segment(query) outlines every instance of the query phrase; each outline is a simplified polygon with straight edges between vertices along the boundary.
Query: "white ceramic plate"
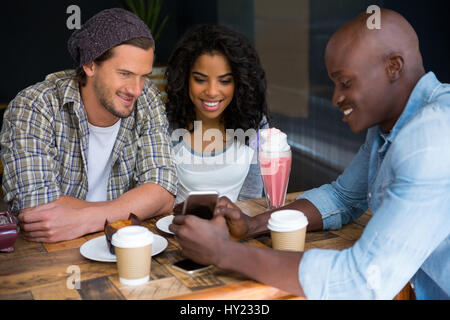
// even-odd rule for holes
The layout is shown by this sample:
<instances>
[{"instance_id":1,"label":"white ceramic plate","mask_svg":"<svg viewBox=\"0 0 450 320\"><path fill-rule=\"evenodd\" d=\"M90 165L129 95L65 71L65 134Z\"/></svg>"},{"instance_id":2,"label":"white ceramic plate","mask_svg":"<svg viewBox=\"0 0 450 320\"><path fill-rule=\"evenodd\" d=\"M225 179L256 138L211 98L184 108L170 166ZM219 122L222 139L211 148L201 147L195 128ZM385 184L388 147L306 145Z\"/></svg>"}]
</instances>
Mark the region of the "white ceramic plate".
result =
<instances>
[{"instance_id":1,"label":"white ceramic plate","mask_svg":"<svg viewBox=\"0 0 450 320\"><path fill-rule=\"evenodd\" d=\"M99 237L92 239L83 244L80 248L80 253L86 258L92 260L103 262L116 262L116 256L110 253L106 240L106 236L104 235ZM168 244L167 240L163 237L155 234L153 236L152 252L152 256L159 254L167 248Z\"/></svg>"},{"instance_id":2,"label":"white ceramic plate","mask_svg":"<svg viewBox=\"0 0 450 320\"><path fill-rule=\"evenodd\" d=\"M167 216L162 218L157 221L156 225L158 229L164 232L171 234L173 234L174 233L169 230L169 226L172 222L174 218L174 215L169 215Z\"/></svg>"}]
</instances>

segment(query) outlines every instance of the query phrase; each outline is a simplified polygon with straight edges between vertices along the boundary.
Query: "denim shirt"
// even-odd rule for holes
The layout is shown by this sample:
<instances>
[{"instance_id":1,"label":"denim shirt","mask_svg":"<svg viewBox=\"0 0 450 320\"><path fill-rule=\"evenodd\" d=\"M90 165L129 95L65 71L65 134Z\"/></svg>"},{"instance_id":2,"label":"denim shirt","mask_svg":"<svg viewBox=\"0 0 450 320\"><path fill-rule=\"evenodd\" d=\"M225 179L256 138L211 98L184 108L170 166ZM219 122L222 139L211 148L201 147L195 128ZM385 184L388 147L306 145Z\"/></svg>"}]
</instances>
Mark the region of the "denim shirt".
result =
<instances>
[{"instance_id":1,"label":"denim shirt","mask_svg":"<svg viewBox=\"0 0 450 320\"><path fill-rule=\"evenodd\" d=\"M314 249L305 252L299 266L299 280L308 299L393 299L410 280L414 288L417 299L450 299L450 85L440 83L431 71L420 80L413 91L401 116L390 133L383 133L378 126L369 129L365 142L350 165L335 182L309 191L300 197L311 201L322 214L324 229L335 230L359 217L369 208L373 214L361 237L352 247L342 251Z\"/></svg>"}]
</instances>

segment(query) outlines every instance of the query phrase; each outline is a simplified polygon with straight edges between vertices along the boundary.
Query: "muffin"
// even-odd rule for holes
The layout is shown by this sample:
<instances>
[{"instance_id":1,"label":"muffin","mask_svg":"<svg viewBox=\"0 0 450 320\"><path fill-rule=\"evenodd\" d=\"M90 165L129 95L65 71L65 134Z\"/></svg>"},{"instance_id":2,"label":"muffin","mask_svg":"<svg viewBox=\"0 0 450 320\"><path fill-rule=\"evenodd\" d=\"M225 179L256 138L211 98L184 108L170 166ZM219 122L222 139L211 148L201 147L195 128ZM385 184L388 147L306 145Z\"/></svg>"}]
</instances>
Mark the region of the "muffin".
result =
<instances>
[{"instance_id":1,"label":"muffin","mask_svg":"<svg viewBox=\"0 0 450 320\"><path fill-rule=\"evenodd\" d=\"M121 220L113 222L109 222L108 220L105 221L105 225L104 230L106 237L107 244L111 254L115 254L114 247L111 243L112 237L115 232L120 229L127 226L136 225L141 225L141 221L140 220L137 216L132 213L130 213L128 220Z\"/></svg>"}]
</instances>

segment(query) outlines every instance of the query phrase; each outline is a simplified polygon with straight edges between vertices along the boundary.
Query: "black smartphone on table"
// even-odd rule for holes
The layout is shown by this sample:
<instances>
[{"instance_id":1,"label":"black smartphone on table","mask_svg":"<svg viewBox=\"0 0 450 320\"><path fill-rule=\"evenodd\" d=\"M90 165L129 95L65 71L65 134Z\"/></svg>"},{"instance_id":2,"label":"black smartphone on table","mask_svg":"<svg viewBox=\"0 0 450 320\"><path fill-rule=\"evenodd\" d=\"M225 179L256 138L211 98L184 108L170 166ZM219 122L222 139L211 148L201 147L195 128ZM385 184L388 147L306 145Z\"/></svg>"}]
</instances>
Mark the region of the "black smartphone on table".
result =
<instances>
[{"instance_id":1,"label":"black smartphone on table","mask_svg":"<svg viewBox=\"0 0 450 320\"><path fill-rule=\"evenodd\" d=\"M184 203L182 214L187 215L194 215L201 218L208 220L213 218L215 208L219 197L218 192L214 191L198 191L194 192L190 192L187 198Z\"/></svg>"},{"instance_id":2,"label":"black smartphone on table","mask_svg":"<svg viewBox=\"0 0 450 320\"><path fill-rule=\"evenodd\" d=\"M212 265L205 265L199 264L189 259L183 259L183 260L176 262L172 265L174 268L187 274L192 275L198 272L200 272L208 269L212 267Z\"/></svg>"},{"instance_id":3,"label":"black smartphone on table","mask_svg":"<svg viewBox=\"0 0 450 320\"><path fill-rule=\"evenodd\" d=\"M184 203L182 211L182 215L194 215L203 219L209 220L213 218L215 209L218 199L218 193L215 191L199 191L195 192L190 192L187 198ZM172 266L176 269L190 275L203 271L213 266L210 265L205 265L199 264L189 259L184 259L173 264Z\"/></svg>"}]
</instances>

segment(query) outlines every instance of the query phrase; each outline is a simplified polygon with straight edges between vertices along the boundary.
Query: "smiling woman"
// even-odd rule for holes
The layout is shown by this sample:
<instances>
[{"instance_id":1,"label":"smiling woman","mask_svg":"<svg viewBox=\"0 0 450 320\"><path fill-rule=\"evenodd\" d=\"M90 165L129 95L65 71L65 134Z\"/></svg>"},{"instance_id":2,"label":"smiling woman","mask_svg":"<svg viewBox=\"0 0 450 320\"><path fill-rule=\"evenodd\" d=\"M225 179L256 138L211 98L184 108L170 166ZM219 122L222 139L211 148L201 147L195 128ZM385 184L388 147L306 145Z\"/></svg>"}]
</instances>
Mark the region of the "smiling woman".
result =
<instances>
[{"instance_id":1,"label":"smiling woman","mask_svg":"<svg viewBox=\"0 0 450 320\"><path fill-rule=\"evenodd\" d=\"M255 150L256 144L256 130L267 127L266 78L254 46L242 35L227 28L215 25L200 25L190 29L179 42L169 60L167 72L168 84L167 91L168 97L167 112L172 129L176 132L180 129L184 130L182 134L173 134L175 157L179 182L177 198L176 202L182 202L190 191L215 190L222 196L226 196L235 201L239 199L257 198L262 196L263 187ZM214 174L214 179L209 178Z\"/></svg>"},{"instance_id":2,"label":"smiling woman","mask_svg":"<svg viewBox=\"0 0 450 320\"><path fill-rule=\"evenodd\" d=\"M198 57L192 68L189 78L189 96L194 106L196 119L203 122L204 129L209 128L220 128L222 125L220 116L230 104L234 95L235 86L231 68L225 56L217 52L205 54Z\"/></svg>"}]
</instances>

